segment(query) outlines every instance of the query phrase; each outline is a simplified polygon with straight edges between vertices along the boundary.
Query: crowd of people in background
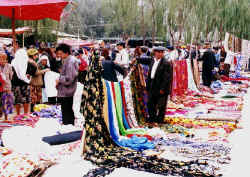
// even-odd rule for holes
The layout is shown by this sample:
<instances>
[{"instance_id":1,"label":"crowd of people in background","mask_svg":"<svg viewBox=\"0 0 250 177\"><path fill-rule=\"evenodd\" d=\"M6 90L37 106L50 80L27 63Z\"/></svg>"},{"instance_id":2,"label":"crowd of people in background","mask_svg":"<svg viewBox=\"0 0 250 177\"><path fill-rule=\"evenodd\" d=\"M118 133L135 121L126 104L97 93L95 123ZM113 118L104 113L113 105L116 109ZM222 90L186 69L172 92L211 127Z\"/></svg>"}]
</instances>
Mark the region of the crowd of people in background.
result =
<instances>
[{"instance_id":1,"label":"crowd of people in background","mask_svg":"<svg viewBox=\"0 0 250 177\"><path fill-rule=\"evenodd\" d=\"M0 96L1 112L0 116L4 115L5 120L8 120L8 115L13 113L13 109L15 106L17 115L21 114L21 109L23 106L23 113L34 112L34 105L43 103L52 104L61 104L63 120L63 124L74 124L74 119L75 115L72 107L73 103L73 97L79 84L83 85L85 76L88 74L88 66L90 63L91 48L79 48L74 50L66 44L52 45L49 48L45 43L41 43L38 47L32 45L25 49L18 49L14 54L12 46L3 46L0 51ZM167 97L170 89L161 83L170 82L167 78L161 78L162 76L155 73L162 57L165 62L161 62L160 67L157 71L164 73L171 72L170 63L174 60L186 59L202 61L202 75L203 85L210 87L212 81L223 75L229 76L230 66L230 58L226 56L229 51L225 51L224 47L212 47L209 43L202 46L172 46L149 48L146 46L139 46L133 49L127 46L126 42L120 42L116 44L108 44L103 41L93 47L99 49L102 57L100 59L103 66L103 78L107 80L115 82L123 80L128 74L131 68L136 62L140 62L149 69L148 81L153 83L149 84L148 90L152 98L150 103L152 108L150 111L151 117L154 117L157 111L156 107L164 111L158 104L166 104ZM54 72L60 75L56 82L56 88L58 92L57 96L48 97L45 88L45 74L48 72ZM160 95L165 96L163 100L154 100ZM158 77L157 82L152 82L156 76Z\"/></svg>"}]
</instances>

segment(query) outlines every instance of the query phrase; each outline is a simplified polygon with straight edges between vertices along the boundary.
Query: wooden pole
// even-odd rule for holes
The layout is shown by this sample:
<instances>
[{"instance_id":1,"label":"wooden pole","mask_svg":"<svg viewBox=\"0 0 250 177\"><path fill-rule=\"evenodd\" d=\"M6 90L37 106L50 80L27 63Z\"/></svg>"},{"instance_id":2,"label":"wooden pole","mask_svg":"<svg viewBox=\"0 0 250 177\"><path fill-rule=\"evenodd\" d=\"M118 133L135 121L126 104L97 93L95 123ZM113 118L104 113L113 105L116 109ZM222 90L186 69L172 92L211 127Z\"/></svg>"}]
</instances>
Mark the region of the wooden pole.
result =
<instances>
[{"instance_id":1,"label":"wooden pole","mask_svg":"<svg viewBox=\"0 0 250 177\"><path fill-rule=\"evenodd\" d=\"M15 25L15 10L13 7L12 12L12 34L13 42L14 54L16 51L16 46L17 48L16 44L16 40Z\"/></svg>"}]
</instances>

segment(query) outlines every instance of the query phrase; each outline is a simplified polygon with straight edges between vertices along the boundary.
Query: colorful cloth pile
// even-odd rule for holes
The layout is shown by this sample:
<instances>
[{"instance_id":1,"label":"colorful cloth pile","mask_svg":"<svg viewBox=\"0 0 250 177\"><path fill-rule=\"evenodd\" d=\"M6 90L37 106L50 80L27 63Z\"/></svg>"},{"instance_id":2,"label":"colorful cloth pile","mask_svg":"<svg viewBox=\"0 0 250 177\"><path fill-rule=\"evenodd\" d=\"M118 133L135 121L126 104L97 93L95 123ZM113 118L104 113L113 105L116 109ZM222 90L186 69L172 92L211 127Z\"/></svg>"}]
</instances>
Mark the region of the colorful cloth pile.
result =
<instances>
[{"instance_id":1,"label":"colorful cloth pile","mask_svg":"<svg viewBox=\"0 0 250 177\"><path fill-rule=\"evenodd\" d=\"M61 107L56 105L54 106L52 106L41 104L34 106L34 111L36 111L32 114L41 118L57 119L56 120L60 123L62 123L62 116Z\"/></svg>"}]
</instances>

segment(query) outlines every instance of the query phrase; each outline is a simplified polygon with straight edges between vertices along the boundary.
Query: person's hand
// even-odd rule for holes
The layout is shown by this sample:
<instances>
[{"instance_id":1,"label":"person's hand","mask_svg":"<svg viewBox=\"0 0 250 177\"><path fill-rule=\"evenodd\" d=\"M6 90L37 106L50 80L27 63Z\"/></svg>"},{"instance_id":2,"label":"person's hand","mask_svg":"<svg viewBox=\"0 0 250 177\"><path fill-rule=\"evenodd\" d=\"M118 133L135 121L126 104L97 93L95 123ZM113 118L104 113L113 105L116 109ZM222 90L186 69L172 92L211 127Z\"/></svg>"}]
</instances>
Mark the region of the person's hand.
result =
<instances>
[{"instance_id":1,"label":"person's hand","mask_svg":"<svg viewBox=\"0 0 250 177\"><path fill-rule=\"evenodd\" d=\"M44 72L47 72L52 71L48 68L44 70L46 71Z\"/></svg>"},{"instance_id":2,"label":"person's hand","mask_svg":"<svg viewBox=\"0 0 250 177\"><path fill-rule=\"evenodd\" d=\"M26 75L28 79L31 79L31 76L28 74Z\"/></svg>"}]
</instances>

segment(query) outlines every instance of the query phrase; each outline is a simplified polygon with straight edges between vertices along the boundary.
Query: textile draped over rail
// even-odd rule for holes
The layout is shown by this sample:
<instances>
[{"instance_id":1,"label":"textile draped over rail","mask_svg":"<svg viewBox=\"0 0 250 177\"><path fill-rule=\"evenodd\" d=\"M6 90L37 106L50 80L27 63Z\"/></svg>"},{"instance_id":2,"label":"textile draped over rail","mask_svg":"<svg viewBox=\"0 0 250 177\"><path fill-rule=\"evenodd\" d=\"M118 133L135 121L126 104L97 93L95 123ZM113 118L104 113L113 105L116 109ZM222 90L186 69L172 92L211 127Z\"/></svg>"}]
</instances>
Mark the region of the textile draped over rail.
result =
<instances>
[{"instance_id":1,"label":"textile draped over rail","mask_svg":"<svg viewBox=\"0 0 250 177\"><path fill-rule=\"evenodd\" d=\"M104 96L104 85L101 79L101 71L102 69L101 64L98 59L99 59L98 51L94 51L94 53L91 58L91 62L89 67L89 71L86 78L86 83L84 87L83 96L83 103L82 103L84 114L86 120L85 125L86 133L84 141L85 143L83 150L83 155L85 159L89 160L98 165L111 169L122 167L132 168L164 175L199 176L217 176L212 172L202 172L202 166L207 163L203 161L191 161L187 162L162 159L155 156L145 156L140 152L135 151L125 148L117 146L114 141L110 136L108 128L105 123L104 112L103 114ZM110 124L109 129L111 129Z\"/></svg>"}]
</instances>

